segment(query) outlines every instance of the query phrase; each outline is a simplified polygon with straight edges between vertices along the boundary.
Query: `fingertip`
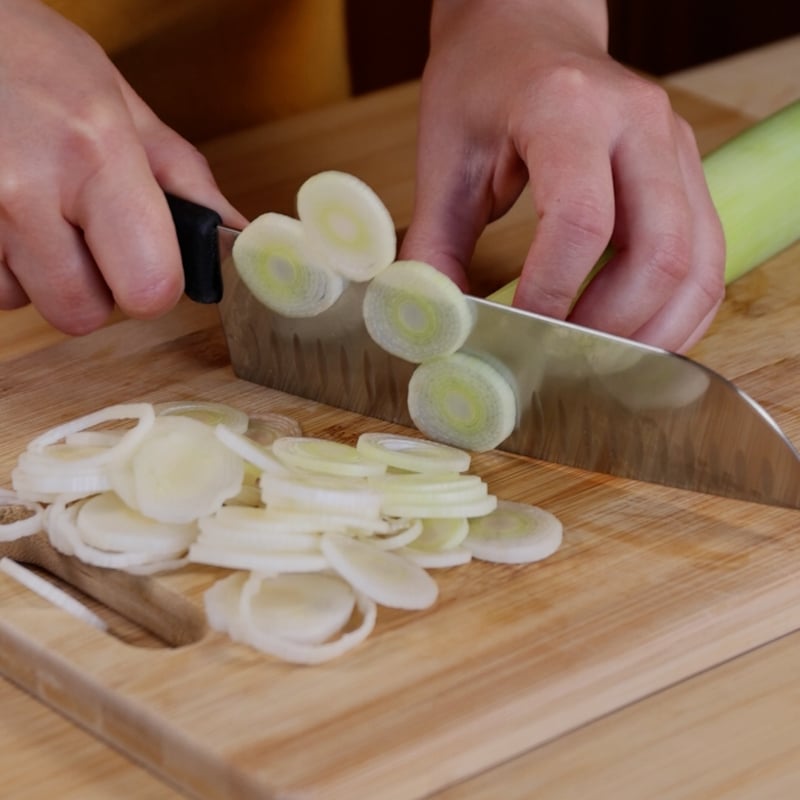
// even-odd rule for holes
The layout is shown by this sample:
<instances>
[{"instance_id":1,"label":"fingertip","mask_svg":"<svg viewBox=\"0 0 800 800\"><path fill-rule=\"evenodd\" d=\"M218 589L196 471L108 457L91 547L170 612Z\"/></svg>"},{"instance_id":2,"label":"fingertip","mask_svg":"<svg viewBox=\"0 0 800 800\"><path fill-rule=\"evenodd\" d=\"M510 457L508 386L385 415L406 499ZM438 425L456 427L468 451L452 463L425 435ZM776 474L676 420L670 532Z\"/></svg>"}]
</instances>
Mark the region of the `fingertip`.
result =
<instances>
[{"instance_id":1,"label":"fingertip","mask_svg":"<svg viewBox=\"0 0 800 800\"><path fill-rule=\"evenodd\" d=\"M464 293L470 289L463 258L449 252L442 246L430 240L425 233L419 233L412 223L402 241L398 255L399 259L421 261L431 265L451 279Z\"/></svg>"}]
</instances>

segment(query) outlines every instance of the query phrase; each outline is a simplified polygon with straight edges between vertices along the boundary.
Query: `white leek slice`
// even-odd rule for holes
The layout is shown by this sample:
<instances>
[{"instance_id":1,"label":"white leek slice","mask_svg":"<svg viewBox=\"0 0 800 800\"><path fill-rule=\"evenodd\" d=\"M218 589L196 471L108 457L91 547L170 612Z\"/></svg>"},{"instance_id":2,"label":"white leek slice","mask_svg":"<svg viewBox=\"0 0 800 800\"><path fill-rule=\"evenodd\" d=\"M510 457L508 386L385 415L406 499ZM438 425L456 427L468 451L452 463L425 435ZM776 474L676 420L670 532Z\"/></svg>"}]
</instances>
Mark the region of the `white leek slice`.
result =
<instances>
[{"instance_id":1,"label":"white leek slice","mask_svg":"<svg viewBox=\"0 0 800 800\"><path fill-rule=\"evenodd\" d=\"M212 629L232 636L232 628L235 628L239 613L239 602L241 590L249 576L245 571L237 571L215 582L203 595L204 605L208 624Z\"/></svg>"},{"instance_id":2,"label":"white leek slice","mask_svg":"<svg viewBox=\"0 0 800 800\"><path fill-rule=\"evenodd\" d=\"M216 546L253 550L302 552L319 550L319 535L325 522L318 517L311 520L312 515L301 515L309 519L287 519L287 515L280 514L261 508L233 507L229 506L221 508L216 514L197 520L201 534L197 542Z\"/></svg>"},{"instance_id":3,"label":"white leek slice","mask_svg":"<svg viewBox=\"0 0 800 800\"><path fill-rule=\"evenodd\" d=\"M303 664L318 664L340 656L363 642L373 630L377 616L377 608L371 599L362 594L356 595L356 605L363 618L358 627L344 633L337 639L320 643L304 643L292 640L260 628L252 610L252 598L258 594L263 577L253 574L245 582L240 594L238 618L232 626L232 638L244 642L257 649L292 663Z\"/></svg>"},{"instance_id":4,"label":"white leek slice","mask_svg":"<svg viewBox=\"0 0 800 800\"><path fill-rule=\"evenodd\" d=\"M497 510L490 515L470 521L470 530L462 546L470 550L475 558L491 562L516 564L534 562L548 557L560 547L563 534L562 522L551 513L538 507L510 501L500 501Z\"/></svg>"},{"instance_id":5,"label":"white leek slice","mask_svg":"<svg viewBox=\"0 0 800 800\"><path fill-rule=\"evenodd\" d=\"M273 443L272 450L277 458L289 466L317 473L346 476L364 477L386 473L387 465L383 462L367 458L354 447L338 442L312 437L281 437Z\"/></svg>"},{"instance_id":6,"label":"white leek slice","mask_svg":"<svg viewBox=\"0 0 800 800\"><path fill-rule=\"evenodd\" d=\"M389 472L385 475L369 477L367 482L370 487L386 494L412 494L422 496L428 496L451 492L467 492L474 493L477 497L480 493L485 494L487 490L487 485L479 475L451 472L427 472L423 473L405 472Z\"/></svg>"},{"instance_id":7,"label":"white leek slice","mask_svg":"<svg viewBox=\"0 0 800 800\"><path fill-rule=\"evenodd\" d=\"M297 643L312 644L321 643L338 633L349 621L355 607L356 598L351 586L336 575L318 573L305 574L287 574L268 577L258 576L258 588L249 598L251 619L254 627L263 632L282 637Z\"/></svg>"},{"instance_id":8,"label":"white leek slice","mask_svg":"<svg viewBox=\"0 0 800 800\"><path fill-rule=\"evenodd\" d=\"M464 472L469 468L471 459L470 454L460 449L448 445L416 438L386 433L365 433L360 435L356 445L357 449L369 458L386 463L390 467L419 473Z\"/></svg>"},{"instance_id":9,"label":"white leek slice","mask_svg":"<svg viewBox=\"0 0 800 800\"><path fill-rule=\"evenodd\" d=\"M107 464L113 460L127 455L139 444L151 427L155 418L155 413L152 405L148 403L130 403L110 406L59 425L35 437L28 445L27 450L33 453L45 453L48 447L69 436L107 422L129 419L136 419L134 427L128 430L113 444L74 461L72 467L76 469Z\"/></svg>"},{"instance_id":10,"label":"white leek slice","mask_svg":"<svg viewBox=\"0 0 800 800\"><path fill-rule=\"evenodd\" d=\"M437 584L421 567L394 553L377 548L366 542L337 534L325 534L322 539L321 548L331 567L357 590L383 606L404 609L426 609L434 604L438 594Z\"/></svg>"},{"instance_id":11,"label":"white leek slice","mask_svg":"<svg viewBox=\"0 0 800 800\"><path fill-rule=\"evenodd\" d=\"M132 551L146 552L152 550L162 553L166 550L177 553L186 550L199 533L196 523L171 523L154 520L130 508L113 492L106 492L89 498L82 505L76 519L76 524L85 543L102 550L119 552Z\"/></svg>"},{"instance_id":12,"label":"white leek slice","mask_svg":"<svg viewBox=\"0 0 800 800\"><path fill-rule=\"evenodd\" d=\"M462 502L451 505L440 503L433 501L427 503L421 502L403 502L385 498L382 507L383 513L390 516L413 517L428 519L443 519L465 517L469 518L482 517L491 513L496 509L498 501L495 495L485 495L487 496L467 502Z\"/></svg>"},{"instance_id":13,"label":"white leek slice","mask_svg":"<svg viewBox=\"0 0 800 800\"><path fill-rule=\"evenodd\" d=\"M21 500L15 492L3 491L0 495L0 542L7 542L34 535L43 529L44 508L40 503Z\"/></svg>"},{"instance_id":14,"label":"white leek slice","mask_svg":"<svg viewBox=\"0 0 800 800\"><path fill-rule=\"evenodd\" d=\"M123 432L111 430L107 431L103 430L85 430L64 436L64 444L75 447L110 447L120 442Z\"/></svg>"},{"instance_id":15,"label":"white leek slice","mask_svg":"<svg viewBox=\"0 0 800 800\"><path fill-rule=\"evenodd\" d=\"M66 470L62 472L47 474L36 474L27 471L19 465L12 470L11 476L13 487L21 499L28 501L52 502L58 495L66 493L72 495L88 496L95 493L108 490L111 486L108 472L106 468L100 467L86 471L80 470L73 472Z\"/></svg>"},{"instance_id":16,"label":"white leek slice","mask_svg":"<svg viewBox=\"0 0 800 800\"><path fill-rule=\"evenodd\" d=\"M366 517L357 513L321 513L312 509L296 508L280 509L272 507L248 508L225 506L212 515L199 519L199 526L203 532L221 536L231 533L246 531L251 531L257 534L264 534L289 536L320 533L326 531L340 532L352 528L363 528L379 534L390 534L405 528L405 524L399 524L375 517Z\"/></svg>"},{"instance_id":17,"label":"white leek slice","mask_svg":"<svg viewBox=\"0 0 800 800\"><path fill-rule=\"evenodd\" d=\"M1 571L41 597L66 612L100 630L107 630L107 625L103 620L85 605L58 587L27 568L7 557L2 557L0 561L0 571Z\"/></svg>"},{"instance_id":18,"label":"white leek slice","mask_svg":"<svg viewBox=\"0 0 800 800\"><path fill-rule=\"evenodd\" d=\"M69 499L63 496L48 507L48 512L45 516L45 527L50 542L54 548L67 555L73 555L83 562L105 568L126 570L130 567L181 557L182 553L176 552L170 546L158 551L152 548L145 552L139 551L109 552L93 547L85 542L76 523L78 513L86 498L67 506Z\"/></svg>"},{"instance_id":19,"label":"white leek slice","mask_svg":"<svg viewBox=\"0 0 800 800\"><path fill-rule=\"evenodd\" d=\"M423 524L421 520L407 520L407 527L401 529L388 535L375 535L374 532L362 532L360 537L365 538L374 546L383 550L396 550L407 546L414 542L420 535L423 529Z\"/></svg>"},{"instance_id":20,"label":"white leek slice","mask_svg":"<svg viewBox=\"0 0 800 800\"><path fill-rule=\"evenodd\" d=\"M469 520L465 517L426 519L422 520L422 530L420 536L410 544L409 548L416 551L435 552L445 551L459 547L463 543L469 532Z\"/></svg>"},{"instance_id":21,"label":"white leek slice","mask_svg":"<svg viewBox=\"0 0 800 800\"><path fill-rule=\"evenodd\" d=\"M353 175L337 171L325 171L312 176L301 185L297 195L297 213L315 250L337 274L354 281L368 281L384 269L396 258L396 234L392 217L379 197L366 183Z\"/></svg>"},{"instance_id":22,"label":"white leek slice","mask_svg":"<svg viewBox=\"0 0 800 800\"><path fill-rule=\"evenodd\" d=\"M352 480L331 476L306 473L287 476L267 476L261 481L262 499L267 506L276 509L298 510L313 508L315 513L359 516L366 527L369 520L377 520L381 514L381 495L367 488L366 484L356 483Z\"/></svg>"},{"instance_id":23,"label":"white leek slice","mask_svg":"<svg viewBox=\"0 0 800 800\"><path fill-rule=\"evenodd\" d=\"M272 453L268 448L246 436L237 433L230 429L223 423L215 427L215 434L220 441L233 452L250 464L256 467L264 473L271 475L288 475L289 471Z\"/></svg>"},{"instance_id":24,"label":"white leek slice","mask_svg":"<svg viewBox=\"0 0 800 800\"><path fill-rule=\"evenodd\" d=\"M382 490L384 498L384 513L394 515L392 512L386 511L387 504L396 505L402 504L415 505L415 504L440 506L445 505L470 504L482 501L488 494L488 485L482 481L448 489L443 489L438 492L428 490L424 488L404 490L387 488Z\"/></svg>"},{"instance_id":25,"label":"white leek slice","mask_svg":"<svg viewBox=\"0 0 800 800\"><path fill-rule=\"evenodd\" d=\"M372 280L366 290L363 303L363 314L366 327L373 340L386 351L410 362L418 363L455 352L464 344L472 328L474 320L471 308L465 295L451 279L427 263L416 261L395 261Z\"/></svg>"},{"instance_id":26,"label":"white leek slice","mask_svg":"<svg viewBox=\"0 0 800 800\"><path fill-rule=\"evenodd\" d=\"M419 430L432 439L465 449L480 452L494 449L509 436L515 427L517 418L517 405L515 391L503 375L481 358L463 352L459 352L418 365L411 377L408 388L408 408L410 416Z\"/></svg>"},{"instance_id":27,"label":"white leek slice","mask_svg":"<svg viewBox=\"0 0 800 800\"><path fill-rule=\"evenodd\" d=\"M237 237L232 250L233 261L240 276L254 297L265 306L286 317L309 317L317 315L331 306L341 294L345 285L343 278L320 262L309 245L303 225L299 220L280 214L269 212L251 221Z\"/></svg>"},{"instance_id":28,"label":"white leek slice","mask_svg":"<svg viewBox=\"0 0 800 800\"><path fill-rule=\"evenodd\" d=\"M281 551L271 552L256 548L248 549L241 547L234 548L220 544L207 544L196 540L189 549L188 558L192 562L232 569L255 571L268 574L319 572L329 569L327 559L317 552L295 552Z\"/></svg>"},{"instance_id":29,"label":"white leek slice","mask_svg":"<svg viewBox=\"0 0 800 800\"><path fill-rule=\"evenodd\" d=\"M215 511L228 499L239 493L243 482L244 470L243 460L216 437L213 429L189 417L164 416L156 418L148 435L133 454L131 461L137 509L147 516L163 522L185 523Z\"/></svg>"},{"instance_id":30,"label":"white leek slice","mask_svg":"<svg viewBox=\"0 0 800 800\"><path fill-rule=\"evenodd\" d=\"M212 427L222 424L234 432L242 434L247 431L249 423L249 416L242 410L224 403L218 402L195 400L160 402L153 407L157 416L175 415L188 416Z\"/></svg>"},{"instance_id":31,"label":"white leek slice","mask_svg":"<svg viewBox=\"0 0 800 800\"><path fill-rule=\"evenodd\" d=\"M462 546L458 546L448 550L434 551L424 551L410 547L399 550L399 554L425 569L448 568L462 565L470 562L473 558L471 551Z\"/></svg>"}]
</instances>

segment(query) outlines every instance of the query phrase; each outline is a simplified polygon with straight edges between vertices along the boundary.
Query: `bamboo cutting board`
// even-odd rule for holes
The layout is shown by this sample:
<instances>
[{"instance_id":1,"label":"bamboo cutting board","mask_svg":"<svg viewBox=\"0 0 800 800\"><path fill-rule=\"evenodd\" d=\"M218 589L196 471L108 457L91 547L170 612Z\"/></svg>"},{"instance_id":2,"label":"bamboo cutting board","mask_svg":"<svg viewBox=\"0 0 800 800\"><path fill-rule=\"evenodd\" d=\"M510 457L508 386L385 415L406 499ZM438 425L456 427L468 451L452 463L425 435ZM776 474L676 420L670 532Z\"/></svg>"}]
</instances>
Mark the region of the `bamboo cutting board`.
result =
<instances>
[{"instance_id":1,"label":"bamboo cutting board","mask_svg":"<svg viewBox=\"0 0 800 800\"><path fill-rule=\"evenodd\" d=\"M500 453L477 456L473 465L500 497L537 503L559 515L565 524L565 545L551 560L524 568L476 564L436 573L442 594L435 608L421 613L380 610L376 631L357 651L326 665L306 669L284 665L205 630L200 609L201 592L223 573L200 567L153 579L133 579L89 569L31 543L2 547L1 552L41 564L151 632L139 645L89 629L0 576L0 671L187 792L206 797L418 798L435 793L615 709L800 626L800 546L795 532L799 514L585 473ZM310 434L351 442L364 430L407 431L239 381L232 374L214 310L185 304L158 323L122 322L84 339L66 341L1 365L0 400L6 421L0 443L0 482L6 485L16 455L36 432L71 416L131 398L157 401L192 397L230 402L254 413L267 410L294 414ZM291 207L290 197L304 174L333 166L357 172L380 190L401 226L409 219L414 93L406 88L385 95L381 106L364 101L345 119L320 113L221 142L207 152L223 185L247 213ZM800 441L800 252L796 247L735 285L719 319L694 356L737 382L766 406L795 442ZM509 270L528 242L530 220L523 204L485 238L476 262ZM744 123L735 115L676 94L675 103L696 126L706 148Z\"/></svg>"}]
</instances>

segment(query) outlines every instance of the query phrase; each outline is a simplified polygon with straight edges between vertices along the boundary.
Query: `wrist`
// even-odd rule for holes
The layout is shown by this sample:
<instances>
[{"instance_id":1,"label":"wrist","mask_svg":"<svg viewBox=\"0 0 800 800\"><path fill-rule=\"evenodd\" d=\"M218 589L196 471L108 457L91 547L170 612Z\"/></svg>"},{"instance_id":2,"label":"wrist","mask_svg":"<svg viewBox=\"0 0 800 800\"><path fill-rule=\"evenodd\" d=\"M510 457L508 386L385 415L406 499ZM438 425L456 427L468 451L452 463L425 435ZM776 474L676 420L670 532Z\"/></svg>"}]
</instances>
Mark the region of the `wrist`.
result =
<instances>
[{"instance_id":1,"label":"wrist","mask_svg":"<svg viewBox=\"0 0 800 800\"><path fill-rule=\"evenodd\" d=\"M554 34L567 35L577 41L588 42L607 51L608 43L608 12L606 0L433 0L431 20L431 40L444 33L450 28L470 17L477 25L482 17L488 23L504 16L510 23L534 20L544 32L550 31Z\"/></svg>"}]
</instances>

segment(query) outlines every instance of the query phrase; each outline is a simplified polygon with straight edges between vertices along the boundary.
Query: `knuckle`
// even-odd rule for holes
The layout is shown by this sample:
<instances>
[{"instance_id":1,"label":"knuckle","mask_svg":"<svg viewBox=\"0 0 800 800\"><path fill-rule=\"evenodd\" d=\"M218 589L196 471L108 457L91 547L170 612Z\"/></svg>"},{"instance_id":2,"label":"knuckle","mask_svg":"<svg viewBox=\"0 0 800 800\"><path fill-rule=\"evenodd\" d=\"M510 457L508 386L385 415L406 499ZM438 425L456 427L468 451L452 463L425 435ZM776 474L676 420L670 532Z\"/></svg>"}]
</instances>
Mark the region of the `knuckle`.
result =
<instances>
[{"instance_id":1,"label":"knuckle","mask_svg":"<svg viewBox=\"0 0 800 800\"><path fill-rule=\"evenodd\" d=\"M712 267L705 270L696 278L699 293L706 298L706 306L709 310L714 307L724 299L725 293L724 259L721 261L711 261Z\"/></svg>"},{"instance_id":2,"label":"knuckle","mask_svg":"<svg viewBox=\"0 0 800 800\"><path fill-rule=\"evenodd\" d=\"M649 273L660 283L670 286L677 285L689 275L691 264L691 247L688 239L678 234L661 232L652 242L646 262Z\"/></svg>"},{"instance_id":3,"label":"knuckle","mask_svg":"<svg viewBox=\"0 0 800 800\"><path fill-rule=\"evenodd\" d=\"M605 247L613 234L613 211L608 203L588 194L558 202L546 213L550 215L566 245L573 247Z\"/></svg>"},{"instance_id":4,"label":"knuckle","mask_svg":"<svg viewBox=\"0 0 800 800\"><path fill-rule=\"evenodd\" d=\"M664 88L653 82L645 80L639 80L636 85L635 91L631 94L633 103L638 115L646 118L650 117L660 120L677 117L674 113L669 95Z\"/></svg>"},{"instance_id":5,"label":"knuckle","mask_svg":"<svg viewBox=\"0 0 800 800\"><path fill-rule=\"evenodd\" d=\"M142 319L151 319L159 316L170 310L177 302L183 290L183 278L181 273L174 271L161 271L153 278L127 287L118 293L116 300L122 311L133 318Z\"/></svg>"},{"instance_id":6,"label":"knuckle","mask_svg":"<svg viewBox=\"0 0 800 800\"><path fill-rule=\"evenodd\" d=\"M20 171L5 167L0 172L0 219L8 220L25 219L30 201L32 189L32 182L25 180L24 176Z\"/></svg>"},{"instance_id":7,"label":"knuckle","mask_svg":"<svg viewBox=\"0 0 800 800\"><path fill-rule=\"evenodd\" d=\"M551 97L561 102L569 103L586 96L590 89L591 79L587 72L578 65L570 63L564 63L557 66L545 74L538 82L535 88L537 95L541 97Z\"/></svg>"},{"instance_id":8,"label":"knuckle","mask_svg":"<svg viewBox=\"0 0 800 800\"><path fill-rule=\"evenodd\" d=\"M100 294L89 297L78 288L70 289L67 283L62 283L57 306L52 307L48 299L47 307L39 306L40 310L45 318L53 325L63 332L73 336L81 336L92 332L103 326L109 317L113 309L113 302L110 297Z\"/></svg>"},{"instance_id":9,"label":"knuckle","mask_svg":"<svg viewBox=\"0 0 800 800\"><path fill-rule=\"evenodd\" d=\"M159 179L164 182L185 178L187 174L201 175L205 180L211 180L212 171L205 155L193 145L170 129L166 128L149 142L151 152L157 152L157 162L155 166Z\"/></svg>"},{"instance_id":10,"label":"knuckle","mask_svg":"<svg viewBox=\"0 0 800 800\"><path fill-rule=\"evenodd\" d=\"M64 156L69 159L74 159L89 171L97 171L106 165L120 149L129 135L129 123L122 117L114 104L99 99L95 101L89 101L81 107L80 111L74 114L64 132Z\"/></svg>"}]
</instances>

